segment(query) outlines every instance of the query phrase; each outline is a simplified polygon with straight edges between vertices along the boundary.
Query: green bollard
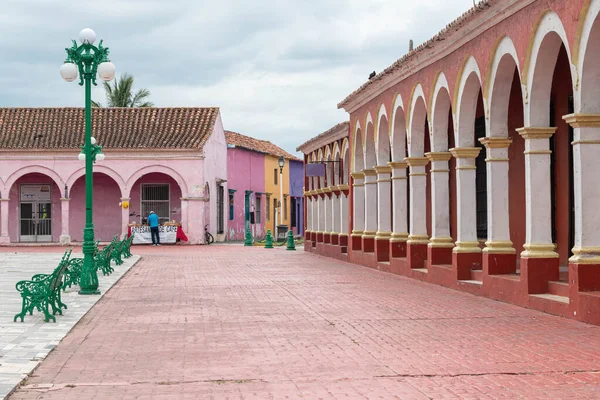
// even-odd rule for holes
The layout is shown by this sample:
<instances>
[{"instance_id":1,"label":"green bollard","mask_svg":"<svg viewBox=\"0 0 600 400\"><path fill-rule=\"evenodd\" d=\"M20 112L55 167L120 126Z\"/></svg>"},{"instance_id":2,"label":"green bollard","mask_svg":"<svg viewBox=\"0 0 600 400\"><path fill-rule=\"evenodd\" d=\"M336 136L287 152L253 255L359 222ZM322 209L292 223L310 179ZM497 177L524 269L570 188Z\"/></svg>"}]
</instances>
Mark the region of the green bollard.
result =
<instances>
[{"instance_id":1,"label":"green bollard","mask_svg":"<svg viewBox=\"0 0 600 400\"><path fill-rule=\"evenodd\" d=\"M287 241L287 246L286 250L296 250L294 238L292 230L288 230Z\"/></svg>"},{"instance_id":2,"label":"green bollard","mask_svg":"<svg viewBox=\"0 0 600 400\"><path fill-rule=\"evenodd\" d=\"M273 249L273 239L270 230L267 230L266 241L264 248L271 249Z\"/></svg>"},{"instance_id":3,"label":"green bollard","mask_svg":"<svg viewBox=\"0 0 600 400\"><path fill-rule=\"evenodd\" d=\"M253 246L253 240L251 232L249 226L246 230L245 235L245 241L244 246Z\"/></svg>"}]
</instances>

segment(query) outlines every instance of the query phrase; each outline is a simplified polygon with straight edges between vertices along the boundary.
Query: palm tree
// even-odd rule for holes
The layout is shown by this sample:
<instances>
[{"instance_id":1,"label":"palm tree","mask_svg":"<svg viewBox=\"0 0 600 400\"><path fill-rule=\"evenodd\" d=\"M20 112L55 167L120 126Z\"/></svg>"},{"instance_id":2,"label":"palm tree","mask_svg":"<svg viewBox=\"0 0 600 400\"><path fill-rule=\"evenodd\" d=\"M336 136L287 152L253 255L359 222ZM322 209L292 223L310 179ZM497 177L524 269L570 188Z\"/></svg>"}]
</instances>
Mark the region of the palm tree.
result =
<instances>
[{"instance_id":1,"label":"palm tree","mask_svg":"<svg viewBox=\"0 0 600 400\"><path fill-rule=\"evenodd\" d=\"M103 82L106 94L107 102L107 107L121 107L130 108L153 107L154 103L146 99L150 96L150 91L147 89L140 89L133 95L133 86L134 80L133 76L125 73L119 79L115 79L112 87L108 82ZM103 107L99 102L92 101L92 107Z\"/></svg>"}]
</instances>

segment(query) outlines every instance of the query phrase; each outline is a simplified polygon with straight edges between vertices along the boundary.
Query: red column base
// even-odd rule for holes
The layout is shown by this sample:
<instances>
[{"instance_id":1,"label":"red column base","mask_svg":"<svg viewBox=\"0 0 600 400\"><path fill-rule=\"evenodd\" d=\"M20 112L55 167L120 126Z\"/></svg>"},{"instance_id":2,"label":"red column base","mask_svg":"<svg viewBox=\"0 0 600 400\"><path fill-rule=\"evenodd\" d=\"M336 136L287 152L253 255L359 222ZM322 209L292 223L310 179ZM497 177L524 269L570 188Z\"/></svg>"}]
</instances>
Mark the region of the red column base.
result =
<instances>
[{"instance_id":1,"label":"red column base","mask_svg":"<svg viewBox=\"0 0 600 400\"><path fill-rule=\"evenodd\" d=\"M370 237L371 238L364 238L363 236L362 241L362 251L365 253L374 253L375 251L375 242L374 238Z\"/></svg>"},{"instance_id":2,"label":"red column base","mask_svg":"<svg viewBox=\"0 0 600 400\"><path fill-rule=\"evenodd\" d=\"M305 241L310 241L312 236L311 237L311 232L306 232L306 230L304 235Z\"/></svg>"},{"instance_id":3,"label":"red column base","mask_svg":"<svg viewBox=\"0 0 600 400\"><path fill-rule=\"evenodd\" d=\"M362 237L360 236L351 236L351 240L352 250L355 251L361 251L362 249Z\"/></svg>"},{"instance_id":4,"label":"red column base","mask_svg":"<svg viewBox=\"0 0 600 400\"><path fill-rule=\"evenodd\" d=\"M449 247L434 247L428 246L427 251L427 259L431 265L448 265L452 264L452 252L453 248Z\"/></svg>"},{"instance_id":5,"label":"red column base","mask_svg":"<svg viewBox=\"0 0 600 400\"><path fill-rule=\"evenodd\" d=\"M323 243L327 244L331 243L331 237L330 233L324 233L323 236Z\"/></svg>"},{"instance_id":6,"label":"red column base","mask_svg":"<svg viewBox=\"0 0 600 400\"><path fill-rule=\"evenodd\" d=\"M569 264L569 296L571 300L572 311L576 312L575 316L577 320L593 324L600 325L600 296L597 291L600 291L600 264Z\"/></svg>"},{"instance_id":7,"label":"red column base","mask_svg":"<svg viewBox=\"0 0 600 400\"><path fill-rule=\"evenodd\" d=\"M600 264L569 264L569 283L571 283L571 287L578 292L600 291Z\"/></svg>"},{"instance_id":8,"label":"red column base","mask_svg":"<svg viewBox=\"0 0 600 400\"><path fill-rule=\"evenodd\" d=\"M520 263L521 282L525 285L526 293L529 294L541 294L548 293L548 281L559 281L559 258L526 258L522 257Z\"/></svg>"},{"instance_id":9,"label":"red column base","mask_svg":"<svg viewBox=\"0 0 600 400\"><path fill-rule=\"evenodd\" d=\"M482 253L456 253L452 252L452 258L453 270L455 271L456 279L459 280L471 280L471 270L477 270L482 268Z\"/></svg>"},{"instance_id":10,"label":"red column base","mask_svg":"<svg viewBox=\"0 0 600 400\"><path fill-rule=\"evenodd\" d=\"M339 243L339 237L337 233L331 233L330 236L331 240L331 244L337 246Z\"/></svg>"},{"instance_id":11,"label":"red column base","mask_svg":"<svg viewBox=\"0 0 600 400\"><path fill-rule=\"evenodd\" d=\"M322 232L318 232L320 233L317 233L317 237L316 241L319 243L323 243L324 241L324 234Z\"/></svg>"},{"instance_id":12,"label":"red column base","mask_svg":"<svg viewBox=\"0 0 600 400\"><path fill-rule=\"evenodd\" d=\"M390 261L390 250L389 239L385 238L385 239L375 239L376 258L378 262L385 262Z\"/></svg>"},{"instance_id":13,"label":"red column base","mask_svg":"<svg viewBox=\"0 0 600 400\"><path fill-rule=\"evenodd\" d=\"M339 245L343 247L347 247L348 245L348 235L344 234L340 235L339 236Z\"/></svg>"},{"instance_id":14,"label":"red column base","mask_svg":"<svg viewBox=\"0 0 600 400\"><path fill-rule=\"evenodd\" d=\"M389 246L390 244L390 250L389 250L391 258L405 258L407 255L407 242L405 241L400 242L390 241Z\"/></svg>"},{"instance_id":15,"label":"red column base","mask_svg":"<svg viewBox=\"0 0 600 400\"><path fill-rule=\"evenodd\" d=\"M499 275L516 274L516 254L497 254L483 253L483 269L484 275Z\"/></svg>"},{"instance_id":16,"label":"red column base","mask_svg":"<svg viewBox=\"0 0 600 400\"><path fill-rule=\"evenodd\" d=\"M427 257L427 251L428 245L419 243L412 243L408 242L407 245L407 261L409 268L413 269L418 268L425 268L425 260Z\"/></svg>"}]
</instances>

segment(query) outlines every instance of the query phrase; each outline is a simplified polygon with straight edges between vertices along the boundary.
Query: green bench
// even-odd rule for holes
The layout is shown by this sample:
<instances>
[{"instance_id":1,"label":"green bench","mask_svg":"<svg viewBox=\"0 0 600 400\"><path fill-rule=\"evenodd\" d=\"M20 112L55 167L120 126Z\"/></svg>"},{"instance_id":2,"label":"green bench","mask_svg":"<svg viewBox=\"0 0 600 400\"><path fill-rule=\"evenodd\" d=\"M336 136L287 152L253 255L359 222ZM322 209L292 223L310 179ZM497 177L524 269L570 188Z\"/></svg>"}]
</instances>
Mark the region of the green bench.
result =
<instances>
[{"instance_id":1,"label":"green bench","mask_svg":"<svg viewBox=\"0 0 600 400\"><path fill-rule=\"evenodd\" d=\"M67 306L61 301L61 290L63 283L63 276L68 266L72 249L68 249L64 254L59 264L52 274L36 274L31 279L17 282L16 289L21 294L22 300L22 311L14 316L14 323L19 317L23 323L26 313L33 314L34 309L44 313L46 323L51 319L56 322L55 314L62 314L62 308L67 309ZM49 313L51 308L52 314Z\"/></svg>"}]
</instances>

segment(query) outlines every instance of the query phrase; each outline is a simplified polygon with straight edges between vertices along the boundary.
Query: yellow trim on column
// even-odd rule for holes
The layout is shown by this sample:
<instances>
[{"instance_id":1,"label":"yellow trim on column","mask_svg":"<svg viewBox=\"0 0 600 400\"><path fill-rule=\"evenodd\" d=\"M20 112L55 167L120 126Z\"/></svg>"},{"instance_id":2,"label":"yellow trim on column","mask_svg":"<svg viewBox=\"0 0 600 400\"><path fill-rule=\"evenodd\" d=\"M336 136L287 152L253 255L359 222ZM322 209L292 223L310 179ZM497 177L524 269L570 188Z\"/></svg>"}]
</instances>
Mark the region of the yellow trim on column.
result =
<instances>
[{"instance_id":1,"label":"yellow trim on column","mask_svg":"<svg viewBox=\"0 0 600 400\"><path fill-rule=\"evenodd\" d=\"M552 151L550 150L532 150L528 151L525 151L524 154L527 155L548 155L552 154Z\"/></svg>"},{"instance_id":2,"label":"yellow trim on column","mask_svg":"<svg viewBox=\"0 0 600 400\"><path fill-rule=\"evenodd\" d=\"M355 172L350 174L352 178L357 179L364 179L365 175L363 172Z\"/></svg>"},{"instance_id":3,"label":"yellow trim on column","mask_svg":"<svg viewBox=\"0 0 600 400\"><path fill-rule=\"evenodd\" d=\"M479 139L479 142L483 145L488 149L501 148L508 148L512 143L512 139L507 137L485 137Z\"/></svg>"},{"instance_id":4,"label":"yellow trim on column","mask_svg":"<svg viewBox=\"0 0 600 400\"><path fill-rule=\"evenodd\" d=\"M527 243L523 246L525 250L521 254L521 258L557 258L560 256L555 252L555 248L554 244L527 244Z\"/></svg>"},{"instance_id":5,"label":"yellow trim on column","mask_svg":"<svg viewBox=\"0 0 600 400\"><path fill-rule=\"evenodd\" d=\"M513 247L512 241L486 241L485 243L486 247L483 249L483 253L490 254L516 254L516 250Z\"/></svg>"},{"instance_id":6,"label":"yellow trim on column","mask_svg":"<svg viewBox=\"0 0 600 400\"><path fill-rule=\"evenodd\" d=\"M569 263L580 264L600 264L600 247L586 247L582 248L578 247L573 247L572 251L574 255L569 259Z\"/></svg>"},{"instance_id":7,"label":"yellow trim on column","mask_svg":"<svg viewBox=\"0 0 600 400\"><path fill-rule=\"evenodd\" d=\"M377 232L375 231L364 231L362 235L362 238L365 239L374 239L376 236Z\"/></svg>"},{"instance_id":8,"label":"yellow trim on column","mask_svg":"<svg viewBox=\"0 0 600 400\"><path fill-rule=\"evenodd\" d=\"M390 242L407 242L408 240L409 235L407 232L403 233L398 233L392 232Z\"/></svg>"},{"instance_id":9,"label":"yellow trim on column","mask_svg":"<svg viewBox=\"0 0 600 400\"><path fill-rule=\"evenodd\" d=\"M574 128L600 127L600 114L570 114L562 117L564 120Z\"/></svg>"},{"instance_id":10,"label":"yellow trim on column","mask_svg":"<svg viewBox=\"0 0 600 400\"><path fill-rule=\"evenodd\" d=\"M448 161L452 158L452 154L449 152L429 152L424 155L431 161Z\"/></svg>"},{"instance_id":11,"label":"yellow trim on column","mask_svg":"<svg viewBox=\"0 0 600 400\"><path fill-rule=\"evenodd\" d=\"M392 168L389 166L377 166L374 168L377 174L389 174L392 172Z\"/></svg>"},{"instance_id":12,"label":"yellow trim on column","mask_svg":"<svg viewBox=\"0 0 600 400\"><path fill-rule=\"evenodd\" d=\"M453 250L453 253L481 253L481 249L479 246L479 242L463 242L457 241Z\"/></svg>"},{"instance_id":13,"label":"yellow trim on column","mask_svg":"<svg viewBox=\"0 0 600 400\"><path fill-rule=\"evenodd\" d=\"M477 147L465 147L463 148L455 148L449 149L450 153L456 158L467 158L472 159L477 158L480 152L481 148Z\"/></svg>"},{"instance_id":14,"label":"yellow trim on column","mask_svg":"<svg viewBox=\"0 0 600 400\"><path fill-rule=\"evenodd\" d=\"M407 243L410 244L429 244L429 236L427 235L412 235L411 233L408 237Z\"/></svg>"},{"instance_id":15,"label":"yellow trim on column","mask_svg":"<svg viewBox=\"0 0 600 400\"><path fill-rule=\"evenodd\" d=\"M425 166L429 163L429 159L426 157L407 157L404 159L407 165L411 167L420 167Z\"/></svg>"},{"instance_id":16,"label":"yellow trim on column","mask_svg":"<svg viewBox=\"0 0 600 400\"><path fill-rule=\"evenodd\" d=\"M377 174L375 168L371 168L373 169L365 169L362 171L365 177L368 176L376 176Z\"/></svg>"},{"instance_id":17,"label":"yellow trim on column","mask_svg":"<svg viewBox=\"0 0 600 400\"><path fill-rule=\"evenodd\" d=\"M486 158L485 161L488 162L509 162L509 158Z\"/></svg>"},{"instance_id":18,"label":"yellow trim on column","mask_svg":"<svg viewBox=\"0 0 600 400\"><path fill-rule=\"evenodd\" d=\"M431 238L430 243L429 242L428 247L433 248L454 248L455 246L452 237L447 236L449 237L441 237Z\"/></svg>"},{"instance_id":19,"label":"yellow trim on column","mask_svg":"<svg viewBox=\"0 0 600 400\"><path fill-rule=\"evenodd\" d=\"M388 162L388 165L393 169L406 169L408 166L409 165L405 162L400 162L396 161L394 162Z\"/></svg>"},{"instance_id":20,"label":"yellow trim on column","mask_svg":"<svg viewBox=\"0 0 600 400\"><path fill-rule=\"evenodd\" d=\"M515 130L525 139L547 139L554 135L557 129L556 127L524 127Z\"/></svg>"},{"instance_id":21,"label":"yellow trim on column","mask_svg":"<svg viewBox=\"0 0 600 400\"><path fill-rule=\"evenodd\" d=\"M343 184L345 185L339 185L337 186L339 190L343 191L345 190L349 190L349 185Z\"/></svg>"},{"instance_id":22,"label":"yellow trim on column","mask_svg":"<svg viewBox=\"0 0 600 400\"><path fill-rule=\"evenodd\" d=\"M323 194L332 193L332 191L330 187L326 187L326 188L321 189L321 191Z\"/></svg>"},{"instance_id":23,"label":"yellow trim on column","mask_svg":"<svg viewBox=\"0 0 600 400\"><path fill-rule=\"evenodd\" d=\"M376 232L375 240L389 240L391 237L392 233L391 231L383 232L377 231L379 232Z\"/></svg>"},{"instance_id":24,"label":"yellow trim on column","mask_svg":"<svg viewBox=\"0 0 600 400\"><path fill-rule=\"evenodd\" d=\"M351 234L352 237L362 237L363 231L353 230Z\"/></svg>"}]
</instances>

